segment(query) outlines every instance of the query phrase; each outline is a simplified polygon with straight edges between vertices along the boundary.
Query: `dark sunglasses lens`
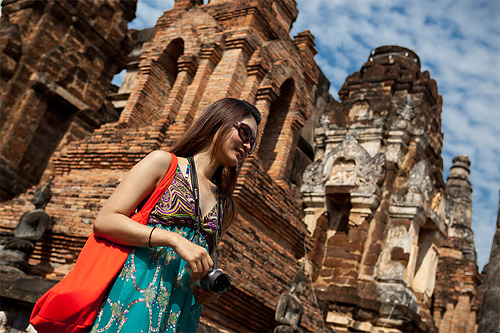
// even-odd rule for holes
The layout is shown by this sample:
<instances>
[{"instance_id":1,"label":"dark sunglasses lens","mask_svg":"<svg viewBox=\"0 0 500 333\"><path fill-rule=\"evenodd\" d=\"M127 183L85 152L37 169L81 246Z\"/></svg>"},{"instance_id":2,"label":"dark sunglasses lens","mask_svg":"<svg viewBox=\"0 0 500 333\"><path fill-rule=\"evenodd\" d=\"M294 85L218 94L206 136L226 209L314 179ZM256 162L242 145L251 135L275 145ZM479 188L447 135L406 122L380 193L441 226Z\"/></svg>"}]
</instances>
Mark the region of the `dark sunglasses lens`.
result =
<instances>
[{"instance_id":1,"label":"dark sunglasses lens","mask_svg":"<svg viewBox=\"0 0 500 333\"><path fill-rule=\"evenodd\" d=\"M243 123L241 123L237 126L238 132L238 134L240 138L244 143L248 143L250 144L249 155L252 154L255 149L256 145L256 140L252 138L252 132L249 126Z\"/></svg>"},{"instance_id":2,"label":"dark sunglasses lens","mask_svg":"<svg viewBox=\"0 0 500 333\"><path fill-rule=\"evenodd\" d=\"M251 131L249 127L247 125L243 124L241 124L239 128L239 135L242 140L246 142L250 141L252 137Z\"/></svg>"}]
</instances>

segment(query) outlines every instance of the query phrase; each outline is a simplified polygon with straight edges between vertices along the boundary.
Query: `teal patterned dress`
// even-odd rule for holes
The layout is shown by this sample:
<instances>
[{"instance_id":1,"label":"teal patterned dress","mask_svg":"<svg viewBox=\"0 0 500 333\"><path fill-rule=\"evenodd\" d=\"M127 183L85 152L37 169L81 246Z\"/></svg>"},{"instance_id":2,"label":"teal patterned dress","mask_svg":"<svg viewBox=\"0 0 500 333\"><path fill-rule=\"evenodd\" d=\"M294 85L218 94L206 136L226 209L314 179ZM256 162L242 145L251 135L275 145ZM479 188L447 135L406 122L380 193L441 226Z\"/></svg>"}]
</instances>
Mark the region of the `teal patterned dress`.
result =
<instances>
[{"instance_id":1,"label":"teal patterned dress","mask_svg":"<svg viewBox=\"0 0 500 333\"><path fill-rule=\"evenodd\" d=\"M195 301L190 284L190 275L185 269L186 262L180 258L171 248L165 247L150 248L146 247L137 247L132 250L121 271L101 306L91 332L196 332L201 312L201 305ZM194 198L189 184L177 166L177 171L170 185L151 212L147 225L168 230L182 235L193 242L195 236L194 223ZM210 254L214 250L217 225L217 207L215 206L202 220L202 227L200 241L200 246L204 246Z\"/></svg>"}]
</instances>

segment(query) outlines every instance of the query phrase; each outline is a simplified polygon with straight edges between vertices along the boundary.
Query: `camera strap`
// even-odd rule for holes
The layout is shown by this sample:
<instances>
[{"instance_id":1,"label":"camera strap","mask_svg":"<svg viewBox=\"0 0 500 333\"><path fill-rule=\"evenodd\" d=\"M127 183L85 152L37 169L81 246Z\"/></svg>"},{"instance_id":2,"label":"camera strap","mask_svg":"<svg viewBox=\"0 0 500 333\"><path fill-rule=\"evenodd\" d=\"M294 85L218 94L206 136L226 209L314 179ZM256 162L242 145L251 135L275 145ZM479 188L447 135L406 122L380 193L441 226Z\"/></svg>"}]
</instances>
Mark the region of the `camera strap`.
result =
<instances>
[{"instance_id":1,"label":"camera strap","mask_svg":"<svg viewBox=\"0 0 500 333\"><path fill-rule=\"evenodd\" d=\"M201 232L201 211L199 201L199 189L198 180L194 158L191 156L187 157L190 166L191 172L191 182L193 189L193 194L195 206L195 222L194 226L195 232L195 244L199 245L199 239ZM222 203L222 199L220 193L219 187L217 184L217 226L215 244L215 254L213 260L214 264L212 268L217 269L218 255L219 257L218 243L221 232L221 223Z\"/></svg>"}]
</instances>

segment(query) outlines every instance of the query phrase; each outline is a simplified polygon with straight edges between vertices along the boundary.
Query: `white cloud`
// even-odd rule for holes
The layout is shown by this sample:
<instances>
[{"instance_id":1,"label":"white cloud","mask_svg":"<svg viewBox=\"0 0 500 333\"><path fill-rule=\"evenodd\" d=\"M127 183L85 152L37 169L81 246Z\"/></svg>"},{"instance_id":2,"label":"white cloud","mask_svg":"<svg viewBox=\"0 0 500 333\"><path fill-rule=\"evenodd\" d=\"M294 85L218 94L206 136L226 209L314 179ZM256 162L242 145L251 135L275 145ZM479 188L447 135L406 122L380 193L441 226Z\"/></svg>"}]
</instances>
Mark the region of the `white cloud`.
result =
<instances>
[{"instance_id":1,"label":"white cloud","mask_svg":"<svg viewBox=\"0 0 500 333\"><path fill-rule=\"evenodd\" d=\"M174 4L174 0L139 0L137 6L136 14L136 18L129 25L129 29L137 29L139 30L152 27L155 25L159 17L163 15L164 11L168 10L172 8Z\"/></svg>"}]
</instances>

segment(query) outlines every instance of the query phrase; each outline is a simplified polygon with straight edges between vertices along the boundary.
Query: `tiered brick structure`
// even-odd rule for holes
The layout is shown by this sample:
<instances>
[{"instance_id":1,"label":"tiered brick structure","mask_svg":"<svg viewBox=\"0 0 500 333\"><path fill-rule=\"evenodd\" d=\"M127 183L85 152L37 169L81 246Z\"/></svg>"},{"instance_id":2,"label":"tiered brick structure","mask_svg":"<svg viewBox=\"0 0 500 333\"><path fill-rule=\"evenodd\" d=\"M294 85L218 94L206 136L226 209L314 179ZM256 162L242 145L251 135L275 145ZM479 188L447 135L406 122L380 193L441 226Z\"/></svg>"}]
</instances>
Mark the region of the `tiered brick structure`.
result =
<instances>
[{"instance_id":1,"label":"tiered brick structure","mask_svg":"<svg viewBox=\"0 0 500 333\"><path fill-rule=\"evenodd\" d=\"M204 308L202 329L214 328L233 331L272 331L275 325L274 318L275 307L281 293L288 291L291 280L300 266L299 259L303 257L305 245L310 242L306 226L301 220L301 207L294 198L300 185L300 177L305 167L312 162L313 126L308 123L309 118L316 119L324 112L331 97L328 92L328 83L314 61L314 37L307 30L291 40L289 32L298 12L294 0L260 1L213 1L205 5L200 1L176 1L174 7L159 18L154 28L134 34L139 42L132 53L125 84L111 99L115 106L123 109L118 120L101 126L88 135L61 146L51 158L55 178L52 182L53 198L46 210L55 221L41 243L37 245L31 260L32 265L45 265L46 277L59 278L69 271L83 242L90 232L92 220L106 199L127 171L151 150L168 147L209 104L223 97L229 96L247 100L256 105L263 115L256 153L241 166L235 196L240 209L240 216L223 240L221 265L232 277L233 286L218 302ZM28 210L28 192L0 206L3 231L9 231L16 226L20 212ZM318 311L309 299L304 299L307 311L302 322L307 331L317 331L320 324Z\"/></svg>"},{"instance_id":2,"label":"tiered brick structure","mask_svg":"<svg viewBox=\"0 0 500 333\"><path fill-rule=\"evenodd\" d=\"M475 332L475 307L471 305L475 300L479 278L474 253L473 236L470 226L472 213L470 184L468 180L468 157L457 158L446 187L442 178L442 138L440 117L442 101L437 91L436 82L429 77L429 72L420 72L420 59L413 51L397 46L384 46L374 50L360 71L349 76L339 93L342 102L330 113L323 115L316 131L315 162L305 170L302 191L306 208L305 221L315 240L314 249L309 255L311 265L308 270L315 278L314 286L320 298L327 306L326 324L340 332L358 331L367 332L395 332L436 331L449 332L440 319L444 316L452 316L456 328L463 324L458 321L467 320L468 332ZM436 284L436 275L440 254L446 259L447 250L470 254L462 261L456 262L451 266L441 266ZM450 285L440 279L453 273L458 281L467 281L467 291L450 289ZM442 313L450 303L453 308L462 294L469 297L456 315ZM442 290L448 293L435 294ZM437 308L444 303L445 308Z\"/></svg>"},{"instance_id":3,"label":"tiered brick structure","mask_svg":"<svg viewBox=\"0 0 500 333\"><path fill-rule=\"evenodd\" d=\"M3 1L2 29L12 38L2 38L2 90L7 111L1 115L7 141L2 141L2 166L7 177L3 198L22 193L0 205L0 232L12 233L22 213L31 209L29 185L52 176L53 197L46 210L54 221L31 257L32 273L51 279L60 279L71 269L99 209L128 170L153 149L167 149L208 105L225 96L245 99L256 105L263 114L256 153L241 165L235 195L241 212L221 244L221 267L232 276L233 287L218 301L204 308L200 331L269 332L275 328L274 313L280 294L287 291L296 272L304 263L314 282L302 301L305 309L301 327L308 332L321 332L323 318L327 327L342 332L450 331L449 327L465 327L464 332L474 332L479 280L470 225L471 207L468 158L458 156L446 185L442 177L441 98L428 72L420 72L420 60L413 51L392 45L375 49L360 71L348 77L340 92L340 104L328 94L329 83L315 63L314 37L307 30L290 39L289 32L297 14L295 0L211 0L207 5L201 0L176 0L173 8L165 12L149 30L125 32L125 25L133 16L134 1L21 1ZM113 74L125 65L124 55L132 49L131 39L136 39L122 87L110 95L110 103L103 100ZM57 34L60 45L27 54L25 50L44 43L47 33ZM34 80L18 80L16 65L24 69ZM67 111L86 109L73 117L59 110L61 105L71 105ZM56 140L46 149L44 141L50 133ZM453 271L453 286L441 282ZM320 311L315 307L311 287L319 298ZM56 114L64 125L50 127ZM20 127L27 128L27 136L16 137ZM459 314L473 319L459 323ZM39 158L31 169L22 166ZM23 158L8 152L25 151ZM85 64L77 68L65 61Z\"/></svg>"}]
</instances>

